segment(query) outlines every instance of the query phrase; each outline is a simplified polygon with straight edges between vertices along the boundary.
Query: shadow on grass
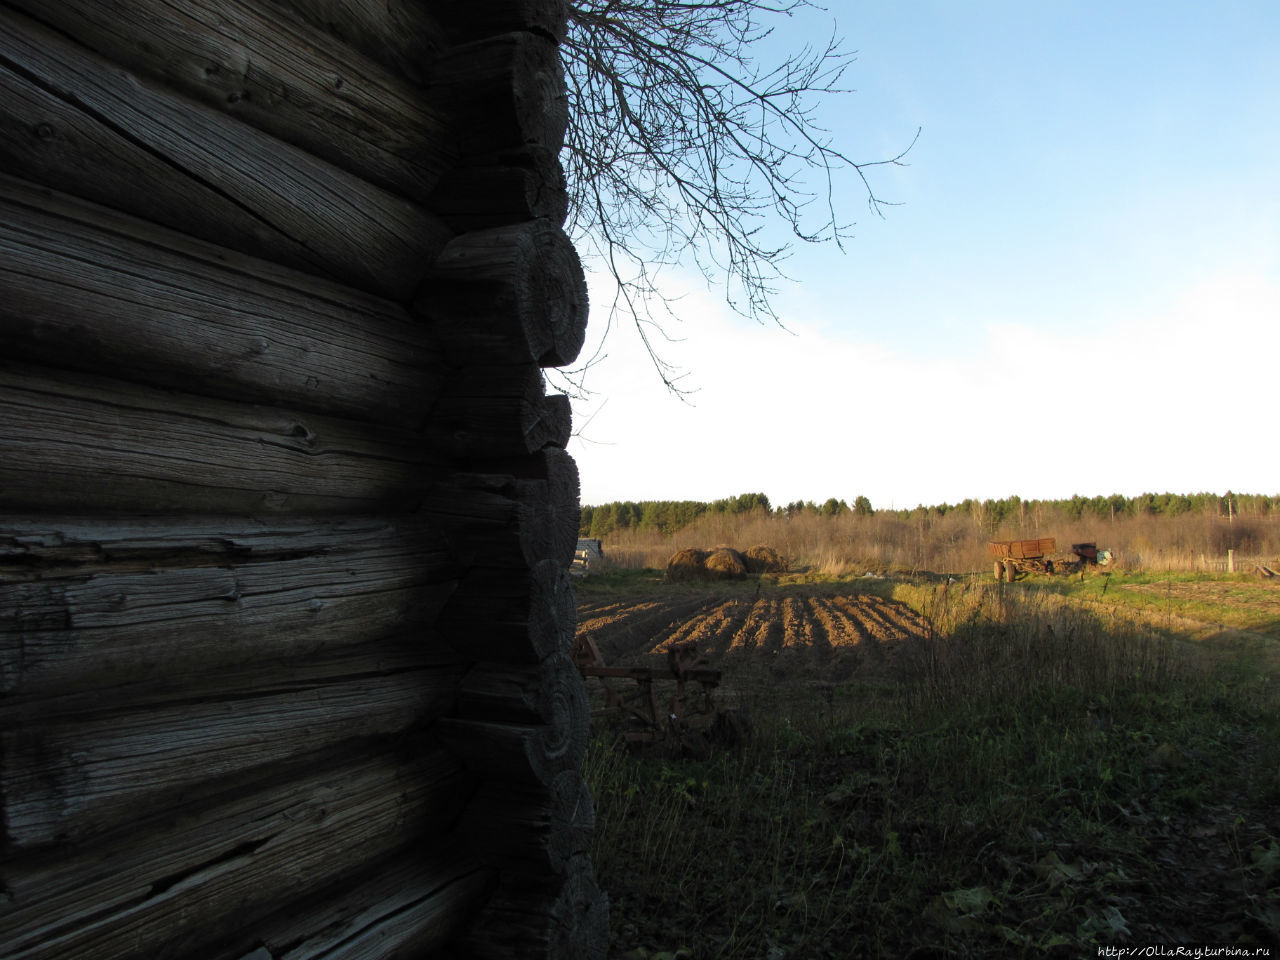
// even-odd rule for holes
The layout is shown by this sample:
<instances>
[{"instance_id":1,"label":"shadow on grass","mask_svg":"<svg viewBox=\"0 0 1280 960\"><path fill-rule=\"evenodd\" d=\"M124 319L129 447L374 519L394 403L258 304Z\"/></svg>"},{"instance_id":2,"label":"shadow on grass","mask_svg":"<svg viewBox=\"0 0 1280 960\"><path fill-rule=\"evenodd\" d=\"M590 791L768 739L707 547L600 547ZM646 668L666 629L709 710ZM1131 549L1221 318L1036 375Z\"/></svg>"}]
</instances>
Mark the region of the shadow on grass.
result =
<instances>
[{"instance_id":1,"label":"shadow on grass","mask_svg":"<svg viewBox=\"0 0 1280 960\"><path fill-rule=\"evenodd\" d=\"M891 676L817 688L772 676L760 684L741 677L739 698L752 717L755 736L745 747L699 760L627 752L603 729L594 738L586 770L598 804L594 862L613 903L613 957L637 957L685 948L693 958L799 958L1092 955L1100 945L1206 943L1273 946L1280 923L1280 759L1275 684L1248 647L1232 653L1224 639L1213 657L1122 612L1099 611L1064 596L973 582L895 584L884 589L928 618L935 630L904 648Z\"/></svg>"}]
</instances>

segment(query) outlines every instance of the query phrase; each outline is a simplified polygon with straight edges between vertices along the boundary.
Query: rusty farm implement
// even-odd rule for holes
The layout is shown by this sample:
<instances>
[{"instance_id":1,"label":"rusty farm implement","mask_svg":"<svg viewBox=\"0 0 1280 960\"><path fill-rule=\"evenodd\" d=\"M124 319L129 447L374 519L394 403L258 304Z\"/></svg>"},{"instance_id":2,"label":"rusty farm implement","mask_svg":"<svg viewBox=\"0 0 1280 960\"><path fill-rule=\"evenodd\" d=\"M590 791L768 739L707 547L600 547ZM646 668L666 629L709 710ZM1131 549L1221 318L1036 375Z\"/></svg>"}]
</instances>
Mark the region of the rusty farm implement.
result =
<instances>
[{"instance_id":1,"label":"rusty farm implement","mask_svg":"<svg viewBox=\"0 0 1280 960\"><path fill-rule=\"evenodd\" d=\"M1024 540L988 542L988 552L992 556L994 576L998 580L1013 582L1018 576L1034 573L1049 575L1056 573L1076 573L1088 566L1107 565L1112 556L1108 550L1099 550L1094 542L1072 544L1070 555L1055 555L1056 543L1054 537Z\"/></svg>"},{"instance_id":2,"label":"rusty farm implement","mask_svg":"<svg viewBox=\"0 0 1280 960\"><path fill-rule=\"evenodd\" d=\"M702 753L714 738L734 743L745 734L744 724L738 712L719 708L716 698L723 671L706 667L707 661L692 642L673 644L666 651L666 668L608 666L590 635L584 634L577 641L573 657L584 680L596 679L604 696L603 714L619 718L623 738L631 745L659 744L687 752Z\"/></svg>"}]
</instances>

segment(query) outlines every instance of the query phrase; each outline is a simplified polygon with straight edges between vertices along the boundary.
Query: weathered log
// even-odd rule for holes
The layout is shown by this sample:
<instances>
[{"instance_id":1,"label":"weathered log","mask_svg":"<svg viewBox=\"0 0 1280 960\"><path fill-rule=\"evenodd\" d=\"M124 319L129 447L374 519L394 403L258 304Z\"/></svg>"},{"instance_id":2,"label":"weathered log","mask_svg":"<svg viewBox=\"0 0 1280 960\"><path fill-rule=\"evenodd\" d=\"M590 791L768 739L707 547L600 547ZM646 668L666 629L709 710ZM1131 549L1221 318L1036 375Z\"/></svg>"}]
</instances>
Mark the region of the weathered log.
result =
<instances>
[{"instance_id":1,"label":"weathered log","mask_svg":"<svg viewBox=\"0 0 1280 960\"><path fill-rule=\"evenodd\" d=\"M459 559L466 565L492 567L525 567L550 558L567 568L573 557L580 515L577 465L570 455L556 447L547 447L536 454L516 461L494 461L494 473L456 473L439 481L426 491L424 510L450 535ZM521 473L500 472L504 469Z\"/></svg>"},{"instance_id":2,"label":"weathered log","mask_svg":"<svg viewBox=\"0 0 1280 960\"><path fill-rule=\"evenodd\" d=\"M573 591L565 565L547 559L536 564L527 572L505 568L496 569L480 568L470 571L462 580L442 612L439 622L441 637L462 656L499 663L532 664L556 652L567 653L571 647L576 620Z\"/></svg>"},{"instance_id":3,"label":"weathered log","mask_svg":"<svg viewBox=\"0 0 1280 960\"><path fill-rule=\"evenodd\" d=\"M568 104L563 71L555 41L529 32L512 32L458 45L448 50L437 63L428 95L435 108L451 113L461 156L477 156L531 144L559 151L568 125ZM468 14L476 8L470 4Z\"/></svg>"},{"instance_id":4,"label":"weathered log","mask_svg":"<svg viewBox=\"0 0 1280 960\"><path fill-rule=\"evenodd\" d=\"M405 301L452 233L436 217L408 202L218 111L138 79L18 13L6 10L0 18L0 161L9 172L41 184L111 206L231 248L341 280L398 301Z\"/></svg>"},{"instance_id":5,"label":"weathered log","mask_svg":"<svg viewBox=\"0 0 1280 960\"><path fill-rule=\"evenodd\" d=\"M584 685L580 674L566 653L555 653L535 665L476 663L463 678L459 688L457 713L460 718L515 723L550 723L560 714L577 714L588 710Z\"/></svg>"},{"instance_id":6,"label":"weathered log","mask_svg":"<svg viewBox=\"0 0 1280 960\"><path fill-rule=\"evenodd\" d=\"M459 560L466 566L489 564L523 567L551 557L555 520L545 486L533 481L522 481L508 475L457 473L436 481L425 492L423 509L428 517L448 533Z\"/></svg>"},{"instance_id":7,"label":"weathered log","mask_svg":"<svg viewBox=\"0 0 1280 960\"><path fill-rule=\"evenodd\" d=\"M447 355L456 365L515 364L535 362L542 366L560 366L573 362L584 344L588 305L585 275L574 247L562 229L548 221L538 220L506 227L470 232L451 241L434 265L424 291L416 300L412 312L430 322Z\"/></svg>"},{"instance_id":8,"label":"weathered log","mask_svg":"<svg viewBox=\"0 0 1280 960\"><path fill-rule=\"evenodd\" d=\"M521 887L502 887L479 913L460 944L479 960L545 960L551 956L560 960L596 960L605 955L608 939L608 901L595 882L589 858L582 856L573 858L559 883L534 891Z\"/></svg>"},{"instance_id":9,"label":"weathered log","mask_svg":"<svg viewBox=\"0 0 1280 960\"><path fill-rule=\"evenodd\" d=\"M526 146L487 156L469 158L466 164L442 175L427 205L459 233L496 227L541 218L557 225L563 224L568 214L568 194L566 181L557 150L537 145Z\"/></svg>"},{"instance_id":10,"label":"weathered log","mask_svg":"<svg viewBox=\"0 0 1280 960\"><path fill-rule=\"evenodd\" d=\"M572 456L564 450L553 446L547 446L533 456L485 462L484 468L511 473L528 496L545 496L550 505L549 558L567 567L571 564L576 546L580 516L580 479L577 465ZM501 562L495 558L487 562Z\"/></svg>"},{"instance_id":11,"label":"weathered log","mask_svg":"<svg viewBox=\"0 0 1280 960\"><path fill-rule=\"evenodd\" d=\"M70 567L80 574L158 570L182 566L224 566L285 560L332 558L335 564L370 551L419 551L425 556L441 556L446 548L428 522L419 517L245 518L183 515L177 518L146 516L111 519L91 517L36 518L0 517L0 569L8 583L62 577Z\"/></svg>"},{"instance_id":12,"label":"weathered log","mask_svg":"<svg viewBox=\"0 0 1280 960\"><path fill-rule=\"evenodd\" d=\"M548 499L553 506L555 522L552 531L552 558L568 567L573 560L580 521L580 477L576 461L564 450L549 445L536 455L512 462L511 468L517 477L526 477L538 483L546 482Z\"/></svg>"},{"instance_id":13,"label":"weathered log","mask_svg":"<svg viewBox=\"0 0 1280 960\"><path fill-rule=\"evenodd\" d=\"M458 573L446 544L434 529L416 518L321 518L262 520L181 517L112 521L90 519L0 518L0 692L7 694L0 715L40 696L40 711L48 716L56 709L49 697L88 689L115 698L138 695L138 685L201 686L227 669L309 658L343 647L357 647L429 628L453 590ZM411 645L424 649L420 636Z\"/></svg>"},{"instance_id":14,"label":"weathered log","mask_svg":"<svg viewBox=\"0 0 1280 960\"><path fill-rule=\"evenodd\" d=\"M225 263L227 250L195 241L180 242L176 233L118 216L103 217L101 207L37 190L12 178L0 177L0 339L7 357L125 377L129 380L230 398L285 405L418 428L426 418L446 376L439 350L429 334L397 305L280 268L251 272L262 263Z\"/></svg>"},{"instance_id":15,"label":"weathered log","mask_svg":"<svg viewBox=\"0 0 1280 960\"><path fill-rule=\"evenodd\" d=\"M0 511L56 510L66 512L178 512L221 514L300 511L338 513L411 511L431 478L439 473L438 460L412 432L311 414L215 400L34 367L0 367Z\"/></svg>"},{"instance_id":16,"label":"weathered log","mask_svg":"<svg viewBox=\"0 0 1280 960\"><path fill-rule=\"evenodd\" d=\"M594 804L588 787L577 770L566 770L556 775L548 785L526 786L503 780L484 781L467 805L459 823L458 831L474 852L496 868L506 883L540 884L563 873L570 858L588 852L595 824Z\"/></svg>"},{"instance_id":17,"label":"weathered log","mask_svg":"<svg viewBox=\"0 0 1280 960\"><path fill-rule=\"evenodd\" d=\"M122 67L239 119L380 187L418 201L426 201L440 172L453 166L444 118L427 106L418 88L326 33L281 11L238 0L188 0L180 5L151 0L62 0L54 5L40 0L14 0L13 5Z\"/></svg>"},{"instance_id":18,"label":"weathered log","mask_svg":"<svg viewBox=\"0 0 1280 960\"><path fill-rule=\"evenodd\" d=\"M350 680L396 675L412 671L461 675L467 666L451 651L425 641L421 629L364 644L347 645L294 660L259 660L201 671L181 665L160 678L121 685L112 678L98 687L56 691L48 694L7 696L0 703L0 731L38 724L76 724L98 715L149 709L167 709L176 703L196 699L209 702L238 700L246 695L264 696Z\"/></svg>"},{"instance_id":19,"label":"weathered log","mask_svg":"<svg viewBox=\"0 0 1280 960\"><path fill-rule=\"evenodd\" d=\"M526 30L542 34L557 41L564 38L567 25L568 3L564 0L490 0L481 6L458 0L448 0L435 4L434 13L457 42L480 38L510 31Z\"/></svg>"},{"instance_id":20,"label":"weathered log","mask_svg":"<svg viewBox=\"0 0 1280 960\"><path fill-rule=\"evenodd\" d=\"M439 436L447 449L460 458L510 458L534 453L549 445L563 448L570 438L572 415L568 398L563 395L545 396L541 370L531 363L522 366L465 368L457 372L443 389L441 397L432 412L429 431L431 437Z\"/></svg>"},{"instance_id":21,"label":"weathered log","mask_svg":"<svg viewBox=\"0 0 1280 960\"><path fill-rule=\"evenodd\" d=\"M363 0L272 0L274 5L289 10L297 17L357 50L378 63L394 70L413 83L421 85L426 82L436 61L451 42L434 14L439 4L425 4L418 0L382 0L376 4Z\"/></svg>"},{"instance_id":22,"label":"weathered log","mask_svg":"<svg viewBox=\"0 0 1280 960\"><path fill-rule=\"evenodd\" d=\"M490 872L458 851L414 850L389 862L382 862L300 907L292 906L246 931L246 938L265 944L266 960L370 960L433 956L482 900L491 885ZM242 951L226 952L224 960L238 960Z\"/></svg>"},{"instance_id":23,"label":"weathered log","mask_svg":"<svg viewBox=\"0 0 1280 960\"><path fill-rule=\"evenodd\" d=\"M18 729L0 733L0 769L6 838L20 849L67 840L79 841L132 820L144 812L175 808L199 793L224 787L218 781L355 740L404 732L452 707L460 669L446 667L312 682L303 679L272 690L252 690L218 699L205 699L196 694L115 714L100 712L89 719L45 724L35 716Z\"/></svg>"},{"instance_id":24,"label":"weathered log","mask_svg":"<svg viewBox=\"0 0 1280 960\"><path fill-rule=\"evenodd\" d=\"M441 834L441 824L451 822L469 790L459 763L441 750L420 750L411 764L389 754L348 760L343 766L289 770L250 789L227 792L202 805L189 805L176 815L133 820L126 829L99 842L9 856L4 871L6 896L0 903L0 925L5 929L6 957L16 960L54 960L193 955L169 946L184 938L206 938L251 929L254 921L404 847ZM457 857L456 864L469 870L467 858Z\"/></svg>"},{"instance_id":25,"label":"weathered log","mask_svg":"<svg viewBox=\"0 0 1280 960\"><path fill-rule=\"evenodd\" d=\"M584 693L581 698L566 697L555 701L557 710L549 723L531 725L449 717L439 720L431 732L472 771L484 777L547 787L559 773L579 770L586 750L589 733L589 710Z\"/></svg>"}]
</instances>

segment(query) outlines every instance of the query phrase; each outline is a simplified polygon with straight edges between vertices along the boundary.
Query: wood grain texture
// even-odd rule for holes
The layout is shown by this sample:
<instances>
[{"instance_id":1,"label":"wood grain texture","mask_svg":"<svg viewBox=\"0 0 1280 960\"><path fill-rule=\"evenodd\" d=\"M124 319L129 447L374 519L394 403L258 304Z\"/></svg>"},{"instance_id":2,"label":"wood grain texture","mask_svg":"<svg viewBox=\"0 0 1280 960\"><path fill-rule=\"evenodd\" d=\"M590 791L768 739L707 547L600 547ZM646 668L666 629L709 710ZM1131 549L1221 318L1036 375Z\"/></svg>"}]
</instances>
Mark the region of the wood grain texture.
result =
<instances>
[{"instance_id":1,"label":"wood grain texture","mask_svg":"<svg viewBox=\"0 0 1280 960\"><path fill-rule=\"evenodd\" d=\"M577 465L572 456L562 449L549 446L530 456L486 461L481 465L493 473L455 473L445 488L461 487L454 510L462 516L472 516L476 521L473 538L458 550L460 559L473 565L498 567L516 564L526 565L549 559L566 568L571 564L576 546L580 516L580 483ZM479 521L489 519L486 512L468 513L476 505L495 512L503 493L515 497L525 510L536 509L537 522L531 522L527 533L514 523L506 532ZM441 495L433 490L427 502L433 510ZM476 491L475 499L465 494L467 487ZM442 515L442 526L449 521Z\"/></svg>"},{"instance_id":2,"label":"wood grain texture","mask_svg":"<svg viewBox=\"0 0 1280 960\"><path fill-rule=\"evenodd\" d=\"M411 295L451 234L447 227L423 209L231 117L130 74L17 12L0 8L0 161L7 172L58 190L101 203L221 245L343 281L403 303Z\"/></svg>"},{"instance_id":3,"label":"wood grain texture","mask_svg":"<svg viewBox=\"0 0 1280 960\"><path fill-rule=\"evenodd\" d=\"M0 692L7 694L0 715L34 704L47 716L61 709L51 698L85 690L118 699L139 696L151 686L207 688L220 671L318 656L337 649L387 641L411 631L428 631L454 588L459 571L441 534L418 518L301 518L253 519L174 516L111 521L95 518L0 518ZM378 655L390 658L396 647L385 646ZM426 648L426 637L418 636L413 645Z\"/></svg>"},{"instance_id":4,"label":"wood grain texture","mask_svg":"<svg viewBox=\"0 0 1280 960\"><path fill-rule=\"evenodd\" d=\"M451 43L434 14L439 9L440 3L424 3L419 0L381 0L377 4L364 0L274 0L272 5L289 11L300 19L327 33L416 84L425 84L441 54ZM478 8L472 3L469 7L473 11Z\"/></svg>"},{"instance_id":5,"label":"wood grain texture","mask_svg":"<svg viewBox=\"0 0 1280 960\"><path fill-rule=\"evenodd\" d=\"M587 735L585 730L566 731L555 725L528 726L482 721L467 721L446 717L433 730L443 745L457 756L473 772L486 777L497 777L519 783L546 785L559 773L580 767L585 751Z\"/></svg>"},{"instance_id":6,"label":"wood grain texture","mask_svg":"<svg viewBox=\"0 0 1280 960\"><path fill-rule=\"evenodd\" d=\"M408 960L435 954L480 903L491 887L491 872L458 851L415 848L389 861L379 862L361 876L346 881L303 906L292 907L252 928L252 940L264 943L270 960ZM224 960L239 960L243 953L227 952Z\"/></svg>"},{"instance_id":7,"label":"wood grain texture","mask_svg":"<svg viewBox=\"0 0 1280 960\"><path fill-rule=\"evenodd\" d=\"M278 689L254 689L251 694L207 700L196 695L121 713L101 713L86 720L42 723L36 718L16 729L0 733L0 765L6 837L15 847L28 848L57 842L80 841L151 811L179 806L191 792L212 782L357 739L398 733L451 708L460 670L449 667L313 681L287 681Z\"/></svg>"},{"instance_id":8,"label":"wood grain texture","mask_svg":"<svg viewBox=\"0 0 1280 960\"><path fill-rule=\"evenodd\" d=\"M419 89L358 51L280 9L236 0L189 0L181 4L152 0L13 0L11 4L122 67L240 120L376 185L410 199L426 201L440 173L454 166L444 118L427 105Z\"/></svg>"},{"instance_id":9,"label":"wood grain texture","mask_svg":"<svg viewBox=\"0 0 1280 960\"><path fill-rule=\"evenodd\" d=\"M576 614L567 570L578 523L578 470L563 449L571 427L567 399L546 396L539 368L573 362L585 338L586 284L563 228L568 196L557 157L569 117L556 41L565 31L565 0L192 0L15 1L0 5L0 836L0 953L15 960L392 960L427 955L601 958L607 908L584 857L595 815L580 773L590 710L568 653Z\"/></svg>"},{"instance_id":10,"label":"wood grain texture","mask_svg":"<svg viewBox=\"0 0 1280 960\"><path fill-rule=\"evenodd\" d=\"M465 159L532 144L559 152L569 123L568 103L563 70L555 40L531 32L515 31L460 44L446 51L436 65L429 96L438 109L450 112L460 155Z\"/></svg>"},{"instance_id":11,"label":"wood grain texture","mask_svg":"<svg viewBox=\"0 0 1280 960\"><path fill-rule=\"evenodd\" d=\"M215 514L293 512L347 513L411 511L439 463L415 433L312 414L199 397L77 374L55 373L44 368L0 366L0 512L28 513L34 511L141 513L180 512Z\"/></svg>"},{"instance_id":12,"label":"wood grain texture","mask_svg":"<svg viewBox=\"0 0 1280 960\"><path fill-rule=\"evenodd\" d=\"M531 144L487 155L469 157L464 164L443 175L429 201L429 206L459 233L508 225L532 219L544 219L555 225L562 225L567 217L569 200L566 180L557 149Z\"/></svg>"},{"instance_id":13,"label":"wood grain texture","mask_svg":"<svg viewBox=\"0 0 1280 960\"><path fill-rule=\"evenodd\" d=\"M528 670L483 663L472 669L461 684L457 716L441 719L433 730L470 770L487 777L548 786L559 773L579 770L589 740L590 708L583 681L566 653L556 652Z\"/></svg>"},{"instance_id":14,"label":"wood grain texture","mask_svg":"<svg viewBox=\"0 0 1280 960\"><path fill-rule=\"evenodd\" d=\"M442 388L440 398L433 409L430 430L456 456L463 459L511 458L537 453L547 446L565 447L571 434L572 414L568 397L563 395L545 396L541 370L533 364L515 366L463 368L452 375Z\"/></svg>"},{"instance_id":15,"label":"wood grain texture","mask_svg":"<svg viewBox=\"0 0 1280 960\"><path fill-rule=\"evenodd\" d=\"M451 822L470 789L458 763L440 750L421 749L410 764L391 754L349 759L345 764L300 771L161 817L139 818L129 828L100 842L11 856L2 871L7 894L0 906L0 924L6 931L6 957L12 960L108 960L119 957L204 955L213 936L270 927L269 914L426 837L440 837L438 824ZM435 864L425 850L418 855L424 870L452 871L446 862ZM450 858L465 871L473 868L465 857ZM441 836L439 853L449 849Z\"/></svg>"},{"instance_id":16,"label":"wood grain texture","mask_svg":"<svg viewBox=\"0 0 1280 960\"><path fill-rule=\"evenodd\" d=\"M414 313L430 323L450 361L459 366L536 363L543 367L568 365L576 358L584 343L588 311L588 297L584 272L574 247L562 229L547 221L530 221L508 227L476 231L453 238L433 266L426 291L413 304Z\"/></svg>"},{"instance_id":17,"label":"wood grain texture","mask_svg":"<svg viewBox=\"0 0 1280 960\"><path fill-rule=\"evenodd\" d=\"M567 654L557 652L535 665L518 665L481 662L474 665L462 679L459 689L457 714L460 718L520 723L552 723L561 714L578 716L587 710L585 689L582 678Z\"/></svg>"},{"instance_id":18,"label":"wood grain texture","mask_svg":"<svg viewBox=\"0 0 1280 960\"><path fill-rule=\"evenodd\" d=\"M238 258L229 263L226 251L126 217L105 215L100 207L34 189L20 180L0 176L0 340L6 357L124 377L133 381L235 399L289 406L417 428L425 421L446 378L440 352L430 334L394 304L306 276Z\"/></svg>"},{"instance_id":19,"label":"wood grain texture","mask_svg":"<svg viewBox=\"0 0 1280 960\"><path fill-rule=\"evenodd\" d=\"M568 455L554 448L544 448L522 464L495 460L493 473L458 471L432 484L425 492L424 510L451 538L460 561L468 567L510 568L525 569L544 560L553 560L568 568L576 540L579 513L576 466ZM554 483L545 476L516 477L502 470L516 465L530 470L550 461L552 474L560 479Z\"/></svg>"}]
</instances>

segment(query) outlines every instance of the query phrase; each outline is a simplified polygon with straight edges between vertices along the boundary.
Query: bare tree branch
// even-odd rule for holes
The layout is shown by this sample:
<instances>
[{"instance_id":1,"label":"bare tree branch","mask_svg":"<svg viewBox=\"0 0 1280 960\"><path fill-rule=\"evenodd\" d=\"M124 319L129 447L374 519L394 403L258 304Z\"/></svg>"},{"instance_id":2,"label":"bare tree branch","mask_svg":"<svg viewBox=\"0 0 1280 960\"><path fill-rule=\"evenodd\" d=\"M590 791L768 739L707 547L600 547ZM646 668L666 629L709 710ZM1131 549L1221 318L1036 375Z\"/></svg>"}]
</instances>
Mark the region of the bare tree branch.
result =
<instances>
[{"instance_id":1,"label":"bare tree branch","mask_svg":"<svg viewBox=\"0 0 1280 960\"><path fill-rule=\"evenodd\" d=\"M799 242L843 244L850 234L836 211L841 175L856 175L871 211L880 216L888 202L876 195L867 176L871 166L899 165L915 141L894 158L854 163L817 122L817 108L826 96L848 93L839 83L854 57L834 34L821 46L805 46L774 67L758 65L753 53L772 31L765 22L815 5L800 0L571 0L568 35L562 46L572 120L562 156L571 193L569 232L588 254L605 265L617 285L606 326L625 316L634 324L666 387L680 394L677 372L654 347L674 315L674 304L660 292L658 278L663 268L693 264L708 280L724 283L726 300L738 312L753 319L778 321L771 302L792 244L771 242L771 226L782 223Z\"/></svg>"}]
</instances>

